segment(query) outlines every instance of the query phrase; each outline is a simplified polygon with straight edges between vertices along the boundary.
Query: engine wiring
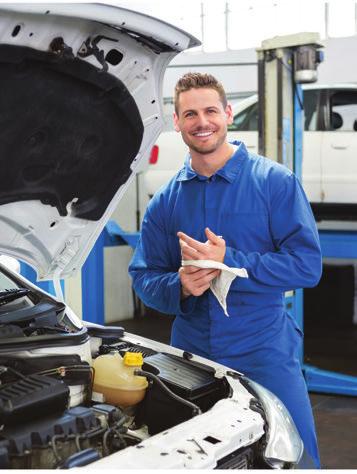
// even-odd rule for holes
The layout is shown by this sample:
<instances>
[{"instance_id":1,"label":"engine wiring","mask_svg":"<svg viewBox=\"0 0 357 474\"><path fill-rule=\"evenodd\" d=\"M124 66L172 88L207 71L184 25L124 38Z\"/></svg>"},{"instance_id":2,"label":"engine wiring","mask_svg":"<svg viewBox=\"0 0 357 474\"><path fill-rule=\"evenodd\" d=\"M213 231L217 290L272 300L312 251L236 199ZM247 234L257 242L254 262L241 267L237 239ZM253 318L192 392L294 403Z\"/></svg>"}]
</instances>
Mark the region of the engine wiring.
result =
<instances>
[{"instance_id":1,"label":"engine wiring","mask_svg":"<svg viewBox=\"0 0 357 474\"><path fill-rule=\"evenodd\" d=\"M134 371L135 375L143 376L149 379L154 382L167 394L172 398L177 401L191 408L194 415L198 415L202 413L201 409L195 404L183 398L176 394L172 391L161 381L159 377L149 372L138 369Z\"/></svg>"},{"instance_id":2,"label":"engine wiring","mask_svg":"<svg viewBox=\"0 0 357 474\"><path fill-rule=\"evenodd\" d=\"M59 468L66 459L65 459L60 455L58 442L68 442L73 441L77 452L79 452L83 450L81 443L92 440L94 438L98 438L96 448L98 450L98 442L100 438L101 440L102 455L106 456L117 450L125 448L127 444L124 438L127 429L124 425L128 418L124 415L123 417L111 426L101 427L96 427L84 433L63 435L65 434L55 435L51 438L49 445L53 452L56 463L55 467ZM112 441L110 443L110 437L112 437ZM117 444L114 442L116 441L120 442Z\"/></svg>"}]
</instances>

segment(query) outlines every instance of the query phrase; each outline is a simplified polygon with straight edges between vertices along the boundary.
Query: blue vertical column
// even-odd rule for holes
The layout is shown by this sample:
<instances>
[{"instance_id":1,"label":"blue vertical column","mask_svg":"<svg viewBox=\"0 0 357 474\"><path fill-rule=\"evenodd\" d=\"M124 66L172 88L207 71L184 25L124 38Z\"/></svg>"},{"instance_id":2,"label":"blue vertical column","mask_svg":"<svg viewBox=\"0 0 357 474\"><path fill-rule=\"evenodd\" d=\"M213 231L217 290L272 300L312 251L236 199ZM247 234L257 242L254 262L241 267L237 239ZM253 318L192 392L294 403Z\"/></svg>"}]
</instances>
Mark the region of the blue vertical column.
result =
<instances>
[{"instance_id":1,"label":"blue vertical column","mask_svg":"<svg viewBox=\"0 0 357 474\"><path fill-rule=\"evenodd\" d=\"M103 230L96 242L85 262L82 268L82 314L83 320L99 324L104 324L105 319L104 314L104 257L105 230Z\"/></svg>"},{"instance_id":2,"label":"blue vertical column","mask_svg":"<svg viewBox=\"0 0 357 474\"><path fill-rule=\"evenodd\" d=\"M303 91L300 84L295 84L294 101L294 167L293 171L300 181L302 183L302 172L303 150L303 135L304 131L303 114ZM296 321L302 331L303 331L303 289L295 289L294 308L293 313ZM302 347L300 357L300 361L303 363L304 348Z\"/></svg>"},{"instance_id":3,"label":"blue vertical column","mask_svg":"<svg viewBox=\"0 0 357 474\"><path fill-rule=\"evenodd\" d=\"M304 130L303 121L303 92L302 88L300 84L295 84L294 103L294 167L293 171L300 181L302 181L302 171L303 149L303 134Z\"/></svg>"},{"instance_id":4,"label":"blue vertical column","mask_svg":"<svg viewBox=\"0 0 357 474\"><path fill-rule=\"evenodd\" d=\"M297 289L294 293L294 302L293 315L301 331L303 331L304 324L303 319L304 312L303 307L303 289ZM300 361L302 365L304 361L304 348L303 341L301 346Z\"/></svg>"}]
</instances>

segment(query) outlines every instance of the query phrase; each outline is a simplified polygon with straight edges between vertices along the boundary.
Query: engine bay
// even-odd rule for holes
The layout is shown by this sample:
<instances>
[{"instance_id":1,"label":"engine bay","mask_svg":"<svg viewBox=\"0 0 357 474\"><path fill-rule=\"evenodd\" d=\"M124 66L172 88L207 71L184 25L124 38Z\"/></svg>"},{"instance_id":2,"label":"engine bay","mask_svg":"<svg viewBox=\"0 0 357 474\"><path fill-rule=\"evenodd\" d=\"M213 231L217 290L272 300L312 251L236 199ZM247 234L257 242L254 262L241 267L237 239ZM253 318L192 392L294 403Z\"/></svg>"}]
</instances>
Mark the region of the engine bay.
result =
<instances>
[{"instance_id":1,"label":"engine bay","mask_svg":"<svg viewBox=\"0 0 357 474\"><path fill-rule=\"evenodd\" d=\"M0 421L2 428L0 435L0 469L70 468L88 464L130 446L138 445L141 441L170 428L208 410L220 399L229 397L231 389L225 378L217 379L212 368L189 360L189 353L186 359L171 354L155 351L147 347L137 346L120 340L114 344L102 344L93 358L93 364L83 361L78 354L31 357L0 356ZM140 372L149 382L142 401L132 406L122 407L107 403L102 394L93 391L94 367L97 356L116 353L125 358L126 353L142 355L144 362ZM78 389L82 394L82 403L76 404Z\"/></svg>"},{"instance_id":2,"label":"engine bay","mask_svg":"<svg viewBox=\"0 0 357 474\"><path fill-rule=\"evenodd\" d=\"M55 299L0 265L0 469L37 469L72 468L94 464L93 467L164 468L247 468L260 465L265 440L265 419L261 407L257 409L255 394L241 374L219 364L150 339L127 333L122 327L104 326L80 320L61 299Z\"/></svg>"}]
</instances>

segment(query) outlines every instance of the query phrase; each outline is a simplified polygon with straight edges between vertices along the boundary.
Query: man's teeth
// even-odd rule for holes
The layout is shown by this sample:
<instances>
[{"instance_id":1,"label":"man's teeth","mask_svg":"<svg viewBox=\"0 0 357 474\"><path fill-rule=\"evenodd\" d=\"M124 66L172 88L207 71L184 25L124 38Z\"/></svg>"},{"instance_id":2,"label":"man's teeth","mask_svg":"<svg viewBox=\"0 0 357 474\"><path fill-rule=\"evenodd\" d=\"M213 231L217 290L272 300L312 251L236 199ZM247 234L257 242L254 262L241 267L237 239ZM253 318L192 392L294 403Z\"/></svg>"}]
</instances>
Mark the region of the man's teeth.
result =
<instances>
[{"instance_id":1,"label":"man's teeth","mask_svg":"<svg viewBox=\"0 0 357 474\"><path fill-rule=\"evenodd\" d=\"M200 137L205 137L210 135L214 132L210 131L208 132L198 132L193 135Z\"/></svg>"}]
</instances>

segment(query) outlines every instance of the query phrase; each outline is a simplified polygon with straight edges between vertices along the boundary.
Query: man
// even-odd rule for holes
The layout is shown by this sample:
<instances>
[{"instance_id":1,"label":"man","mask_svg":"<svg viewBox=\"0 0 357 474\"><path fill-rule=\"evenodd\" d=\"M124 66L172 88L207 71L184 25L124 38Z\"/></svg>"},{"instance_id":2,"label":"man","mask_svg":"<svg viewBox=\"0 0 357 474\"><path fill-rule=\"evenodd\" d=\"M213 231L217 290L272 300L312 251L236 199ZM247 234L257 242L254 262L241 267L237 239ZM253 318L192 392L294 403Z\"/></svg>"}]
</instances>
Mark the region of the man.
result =
<instances>
[{"instance_id":1,"label":"man","mask_svg":"<svg viewBox=\"0 0 357 474\"><path fill-rule=\"evenodd\" d=\"M150 202L143 220L141 238L129 268L135 290L145 304L162 312L176 315L173 325L171 343L175 346L218 362L242 372L275 393L284 403L290 412L304 442L305 449L319 468L319 456L311 408L299 361L299 350L302 340L302 333L293 318L284 310L284 291L316 285L321 275L321 257L317 230L309 204L299 182L291 171L269 159L248 153L242 142L227 143L227 127L233 120L232 110L227 101L223 87L214 77L206 74L190 73L182 77L176 85L174 122L176 131L180 132L190 152L183 167L169 183L158 191ZM247 270L249 278L236 278L231 285L227 298L228 317L209 288L212 280L218 276L219 270L180 265L182 260L211 260Z\"/></svg>"}]
</instances>

